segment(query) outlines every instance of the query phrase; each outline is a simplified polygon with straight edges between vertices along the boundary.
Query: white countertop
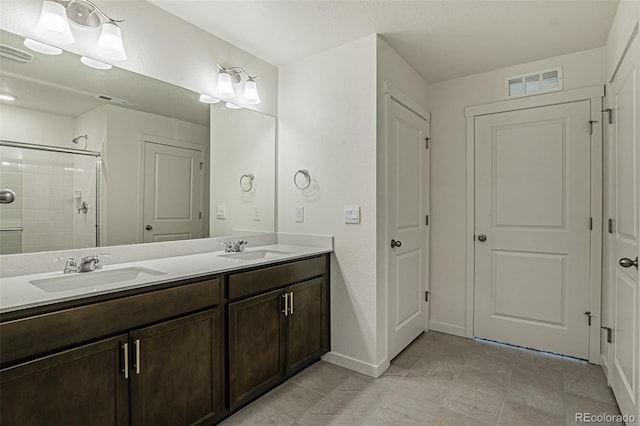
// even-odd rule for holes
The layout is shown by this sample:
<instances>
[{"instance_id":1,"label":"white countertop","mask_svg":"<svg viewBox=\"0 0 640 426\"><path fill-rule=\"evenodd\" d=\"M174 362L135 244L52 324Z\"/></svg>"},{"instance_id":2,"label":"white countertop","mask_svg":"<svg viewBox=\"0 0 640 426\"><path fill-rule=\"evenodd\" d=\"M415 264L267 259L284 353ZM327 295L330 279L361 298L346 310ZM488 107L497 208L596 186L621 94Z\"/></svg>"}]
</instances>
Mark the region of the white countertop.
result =
<instances>
[{"instance_id":1,"label":"white countertop","mask_svg":"<svg viewBox=\"0 0 640 426\"><path fill-rule=\"evenodd\" d=\"M0 279L0 313L4 313L66 301L106 294L164 283L239 270L307 257L331 252L331 249L287 244L273 244L262 246L252 247L244 251L268 250L288 253L272 258L249 260L241 260L222 257L223 251L194 254L137 261L128 263L110 264L108 258L103 259L103 271L135 267L144 268L166 273L161 275L151 276L144 274L137 278L131 280L99 285L77 289L54 292L47 292L31 284L30 281L64 276L62 271L10 277ZM101 270L85 274L100 274Z\"/></svg>"}]
</instances>

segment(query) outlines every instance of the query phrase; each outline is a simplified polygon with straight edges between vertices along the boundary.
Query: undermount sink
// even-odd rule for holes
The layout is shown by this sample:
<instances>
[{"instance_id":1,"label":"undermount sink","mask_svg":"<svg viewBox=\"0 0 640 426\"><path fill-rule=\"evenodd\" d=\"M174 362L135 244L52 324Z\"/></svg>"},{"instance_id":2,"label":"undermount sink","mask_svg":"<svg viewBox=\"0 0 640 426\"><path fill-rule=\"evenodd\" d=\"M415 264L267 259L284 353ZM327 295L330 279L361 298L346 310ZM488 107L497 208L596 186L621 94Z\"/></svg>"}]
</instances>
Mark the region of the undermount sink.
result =
<instances>
[{"instance_id":1,"label":"undermount sink","mask_svg":"<svg viewBox=\"0 0 640 426\"><path fill-rule=\"evenodd\" d=\"M31 280L29 283L48 293L94 287L102 285L119 283L134 280L146 276L157 276L167 274L165 272L139 267L129 267L120 269L102 270L85 273L78 273L50 278Z\"/></svg>"},{"instance_id":2,"label":"undermount sink","mask_svg":"<svg viewBox=\"0 0 640 426\"><path fill-rule=\"evenodd\" d=\"M234 253L228 253L217 255L220 257L242 260L249 260L268 259L280 257L292 253L288 252L269 250L259 249L250 251Z\"/></svg>"}]
</instances>

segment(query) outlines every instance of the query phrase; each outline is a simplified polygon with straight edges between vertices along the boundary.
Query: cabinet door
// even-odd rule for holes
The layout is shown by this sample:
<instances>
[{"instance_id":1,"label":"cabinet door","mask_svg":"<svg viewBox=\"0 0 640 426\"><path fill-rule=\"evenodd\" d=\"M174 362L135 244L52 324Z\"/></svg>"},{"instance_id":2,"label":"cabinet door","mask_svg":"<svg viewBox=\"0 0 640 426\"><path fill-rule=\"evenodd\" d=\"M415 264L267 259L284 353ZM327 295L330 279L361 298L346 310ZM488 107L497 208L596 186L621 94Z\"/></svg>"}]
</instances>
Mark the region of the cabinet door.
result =
<instances>
[{"instance_id":1,"label":"cabinet door","mask_svg":"<svg viewBox=\"0 0 640 426\"><path fill-rule=\"evenodd\" d=\"M174 426L208 424L220 413L222 400L221 374L222 370L221 359L219 310L213 309L153 326L130 333L130 341L132 357L131 380L131 425L170 425Z\"/></svg>"},{"instance_id":2,"label":"cabinet door","mask_svg":"<svg viewBox=\"0 0 640 426\"><path fill-rule=\"evenodd\" d=\"M329 331L327 293L327 286L324 278L317 278L289 287L286 291L289 295L290 312L288 319L287 362L287 374L300 369L314 361L328 350L328 341Z\"/></svg>"},{"instance_id":3,"label":"cabinet door","mask_svg":"<svg viewBox=\"0 0 640 426\"><path fill-rule=\"evenodd\" d=\"M123 335L62 352L0 371L0 413L2 426L48 425L128 425L129 401L128 382L124 376L124 345L128 336Z\"/></svg>"},{"instance_id":4,"label":"cabinet door","mask_svg":"<svg viewBox=\"0 0 640 426\"><path fill-rule=\"evenodd\" d=\"M281 380L285 373L284 333L283 290L279 290L228 304L229 326L229 390L230 406L232 410Z\"/></svg>"}]
</instances>

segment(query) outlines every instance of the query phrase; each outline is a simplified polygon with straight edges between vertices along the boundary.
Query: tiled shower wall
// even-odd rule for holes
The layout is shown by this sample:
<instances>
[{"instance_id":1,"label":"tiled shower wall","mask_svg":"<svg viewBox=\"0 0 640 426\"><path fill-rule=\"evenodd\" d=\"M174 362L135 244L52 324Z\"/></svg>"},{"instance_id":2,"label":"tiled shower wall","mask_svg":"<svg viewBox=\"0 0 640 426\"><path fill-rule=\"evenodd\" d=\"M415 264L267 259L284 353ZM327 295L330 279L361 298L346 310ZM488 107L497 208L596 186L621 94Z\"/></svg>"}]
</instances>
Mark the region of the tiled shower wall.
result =
<instances>
[{"instance_id":1,"label":"tiled shower wall","mask_svg":"<svg viewBox=\"0 0 640 426\"><path fill-rule=\"evenodd\" d=\"M0 147L0 187L12 189L16 194L16 202L9 204L0 204L0 228L23 226L23 231L0 232L0 254L23 253L76 248L96 247L96 193L95 189L96 169L94 157L57 152L9 147ZM81 200L86 200L89 205L88 215L77 212ZM77 189L82 191L81 199L73 199Z\"/></svg>"}]
</instances>

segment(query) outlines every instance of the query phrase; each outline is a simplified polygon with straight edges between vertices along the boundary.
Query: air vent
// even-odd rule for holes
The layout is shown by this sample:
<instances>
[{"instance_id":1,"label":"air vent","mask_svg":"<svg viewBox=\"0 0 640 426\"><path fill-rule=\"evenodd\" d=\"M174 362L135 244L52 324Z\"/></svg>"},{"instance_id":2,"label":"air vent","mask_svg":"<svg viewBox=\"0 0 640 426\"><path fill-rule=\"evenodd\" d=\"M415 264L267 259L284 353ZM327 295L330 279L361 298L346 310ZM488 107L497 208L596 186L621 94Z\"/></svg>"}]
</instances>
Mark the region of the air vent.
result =
<instances>
[{"instance_id":1,"label":"air vent","mask_svg":"<svg viewBox=\"0 0 640 426\"><path fill-rule=\"evenodd\" d=\"M126 104L129 102L125 100L118 98L105 95L97 95L96 97L99 99L105 100L114 103L122 104Z\"/></svg>"},{"instance_id":2,"label":"air vent","mask_svg":"<svg viewBox=\"0 0 640 426\"><path fill-rule=\"evenodd\" d=\"M4 44L0 44L0 57L1 57L21 63L30 63L34 59L33 55L25 51Z\"/></svg>"},{"instance_id":3,"label":"air vent","mask_svg":"<svg viewBox=\"0 0 640 426\"><path fill-rule=\"evenodd\" d=\"M521 97L562 90L562 67L519 76L510 77L505 80L505 98Z\"/></svg>"}]
</instances>

